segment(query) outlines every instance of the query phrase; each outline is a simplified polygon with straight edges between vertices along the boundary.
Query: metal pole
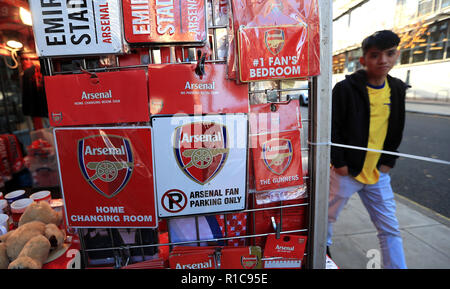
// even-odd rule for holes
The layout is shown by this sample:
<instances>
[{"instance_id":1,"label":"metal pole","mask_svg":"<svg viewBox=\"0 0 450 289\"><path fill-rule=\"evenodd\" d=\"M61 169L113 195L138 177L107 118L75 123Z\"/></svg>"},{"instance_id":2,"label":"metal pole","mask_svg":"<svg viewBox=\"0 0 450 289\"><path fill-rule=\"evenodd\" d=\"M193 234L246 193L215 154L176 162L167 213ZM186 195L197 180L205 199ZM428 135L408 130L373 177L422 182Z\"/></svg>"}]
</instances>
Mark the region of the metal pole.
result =
<instances>
[{"instance_id":1,"label":"metal pole","mask_svg":"<svg viewBox=\"0 0 450 289\"><path fill-rule=\"evenodd\" d=\"M309 267L315 269L324 269L326 262L326 249L328 208L329 182L330 146L319 146L313 145L319 143L328 143L331 139L331 95L332 73L332 1L319 1L320 29L321 36L320 49L320 60L321 74L312 81L312 100L310 104L310 116L311 120L310 127L310 167L309 171L311 175L310 228L309 251L311 255L309 259Z\"/></svg>"}]
</instances>

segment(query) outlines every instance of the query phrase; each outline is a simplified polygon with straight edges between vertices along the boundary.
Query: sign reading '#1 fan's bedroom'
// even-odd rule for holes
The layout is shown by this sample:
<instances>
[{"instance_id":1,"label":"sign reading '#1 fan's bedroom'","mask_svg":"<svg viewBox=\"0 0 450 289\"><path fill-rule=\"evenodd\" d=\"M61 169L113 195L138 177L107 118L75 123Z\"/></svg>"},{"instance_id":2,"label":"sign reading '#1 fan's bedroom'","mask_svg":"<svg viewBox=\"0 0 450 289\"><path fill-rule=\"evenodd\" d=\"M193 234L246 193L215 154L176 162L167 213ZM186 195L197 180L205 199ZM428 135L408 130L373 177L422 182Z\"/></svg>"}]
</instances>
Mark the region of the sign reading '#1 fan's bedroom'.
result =
<instances>
[{"instance_id":1,"label":"sign reading '#1 fan's bedroom'","mask_svg":"<svg viewBox=\"0 0 450 289\"><path fill-rule=\"evenodd\" d=\"M84 55L107 54L120 53L122 49L121 19L119 1L114 0L30 0L30 5L33 21L33 26L38 56L65 56Z\"/></svg>"}]
</instances>

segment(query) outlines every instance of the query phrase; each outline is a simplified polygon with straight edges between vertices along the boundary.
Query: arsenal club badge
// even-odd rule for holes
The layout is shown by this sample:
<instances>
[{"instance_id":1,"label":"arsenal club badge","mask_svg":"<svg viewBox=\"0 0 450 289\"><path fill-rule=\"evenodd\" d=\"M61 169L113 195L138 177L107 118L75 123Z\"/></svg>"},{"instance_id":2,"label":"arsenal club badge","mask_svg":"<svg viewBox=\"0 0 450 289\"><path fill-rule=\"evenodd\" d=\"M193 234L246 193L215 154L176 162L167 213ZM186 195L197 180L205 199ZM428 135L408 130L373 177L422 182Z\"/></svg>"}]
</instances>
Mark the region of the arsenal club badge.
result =
<instances>
[{"instance_id":1,"label":"arsenal club badge","mask_svg":"<svg viewBox=\"0 0 450 289\"><path fill-rule=\"evenodd\" d=\"M265 37L265 44L268 51L270 52L274 55L276 55L281 52L284 46L285 42L285 35L283 30L281 29L272 29L267 31L266 31L264 35Z\"/></svg>"},{"instance_id":2,"label":"arsenal club badge","mask_svg":"<svg viewBox=\"0 0 450 289\"><path fill-rule=\"evenodd\" d=\"M300 130L294 130L292 131L281 132L259 135L254 135L251 137L252 145L252 153L256 191L266 191L303 185L302 162L301 153Z\"/></svg>"},{"instance_id":3,"label":"arsenal club badge","mask_svg":"<svg viewBox=\"0 0 450 289\"><path fill-rule=\"evenodd\" d=\"M266 141L262 146L262 159L267 169L271 172L277 175L281 175L287 170L291 163L294 155L292 143L290 139L282 139L276 138Z\"/></svg>"},{"instance_id":4,"label":"arsenal club badge","mask_svg":"<svg viewBox=\"0 0 450 289\"><path fill-rule=\"evenodd\" d=\"M83 176L92 188L105 197L111 198L117 195L127 184L132 174L134 165L133 151L129 140L120 136L114 135L96 135L83 138L78 141L78 162Z\"/></svg>"},{"instance_id":5,"label":"arsenal club badge","mask_svg":"<svg viewBox=\"0 0 450 289\"><path fill-rule=\"evenodd\" d=\"M215 177L223 167L227 159L229 152L228 143L228 134L226 126L215 123L190 123L176 128L174 136L174 146L173 144L175 158L179 167L187 177L200 184L204 185ZM199 134L195 135L194 129L200 128Z\"/></svg>"},{"instance_id":6,"label":"arsenal club badge","mask_svg":"<svg viewBox=\"0 0 450 289\"><path fill-rule=\"evenodd\" d=\"M58 128L54 130L61 181L61 186L65 204L67 223L70 227L148 227L153 228L157 226L156 206L153 185L153 174L151 142L151 127L117 127L101 128L87 127L85 128Z\"/></svg>"}]
</instances>

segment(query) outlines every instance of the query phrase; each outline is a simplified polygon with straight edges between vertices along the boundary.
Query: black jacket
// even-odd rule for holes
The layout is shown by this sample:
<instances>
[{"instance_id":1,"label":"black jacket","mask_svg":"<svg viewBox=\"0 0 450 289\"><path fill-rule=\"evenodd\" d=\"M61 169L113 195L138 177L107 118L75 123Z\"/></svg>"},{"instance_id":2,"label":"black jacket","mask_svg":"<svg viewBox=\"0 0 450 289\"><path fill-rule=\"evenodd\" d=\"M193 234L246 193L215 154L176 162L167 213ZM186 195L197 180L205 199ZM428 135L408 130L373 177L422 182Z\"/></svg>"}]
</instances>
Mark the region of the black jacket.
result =
<instances>
[{"instance_id":1,"label":"black jacket","mask_svg":"<svg viewBox=\"0 0 450 289\"><path fill-rule=\"evenodd\" d=\"M332 142L338 144L343 144L367 148L369 135L370 111L370 105L367 87L367 74L365 70L360 70L350 75L346 76L346 79L336 84L333 90L332 103ZM402 138L405 121L405 97L407 86L403 81L388 75L387 79L391 90L391 96L390 115L388 123L388 128L383 150L396 152L401 142ZM331 152L331 164L337 168L348 166L350 175L357 176L361 172L365 161L366 151L336 147L332 145ZM384 165L394 167L397 156L382 154L377 166Z\"/></svg>"}]
</instances>

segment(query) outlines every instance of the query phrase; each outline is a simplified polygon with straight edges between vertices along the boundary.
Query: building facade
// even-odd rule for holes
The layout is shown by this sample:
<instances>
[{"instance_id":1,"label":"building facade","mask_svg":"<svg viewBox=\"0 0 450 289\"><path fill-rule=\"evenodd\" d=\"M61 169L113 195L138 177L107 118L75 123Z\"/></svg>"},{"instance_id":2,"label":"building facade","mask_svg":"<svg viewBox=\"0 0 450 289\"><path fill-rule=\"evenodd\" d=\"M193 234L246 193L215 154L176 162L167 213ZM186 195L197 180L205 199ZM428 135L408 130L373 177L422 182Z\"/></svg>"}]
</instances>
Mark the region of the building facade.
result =
<instances>
[{"instance_id":1,"label":"building facade","mask_svg":"<svg viewBox=\"0 0 450 289\"><path fill-rule=\"evenodd\" d=\"M450 29L450 0L334 0L333 30L333 83L342 80L345 76L361 68L359 59L362 55L361 43L364 38L378 30L389 29L397 33L401 37L400 50L400 56L397 64L391 72L393 76L400 78L411 86L407 94L407 98L425 99L429 100L450 101L450 43L449 39Z\"/></svg>"}]
</instances>

